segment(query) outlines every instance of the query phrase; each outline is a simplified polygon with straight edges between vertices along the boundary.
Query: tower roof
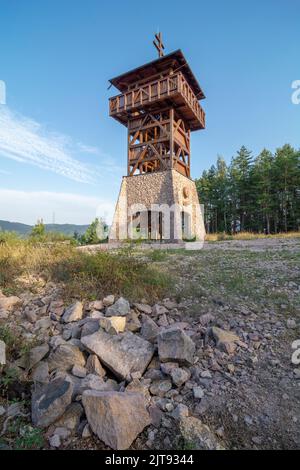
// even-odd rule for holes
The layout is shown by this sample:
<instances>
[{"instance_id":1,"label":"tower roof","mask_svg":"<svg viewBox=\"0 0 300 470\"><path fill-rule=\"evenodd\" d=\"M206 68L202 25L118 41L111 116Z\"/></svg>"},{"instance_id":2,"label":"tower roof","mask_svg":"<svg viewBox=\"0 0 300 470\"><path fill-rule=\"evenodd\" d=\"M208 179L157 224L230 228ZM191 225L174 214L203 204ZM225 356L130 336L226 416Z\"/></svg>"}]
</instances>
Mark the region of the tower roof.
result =
<instances>
[{"instance_id":1,"label":"tower roof","mask_svg":"<svg viewBox=\"0 0 300 470\"><path fill-rule=\"evenodd\" d=\"M134 83L141 80L146 79L154 75L162 72L171 67L176 71L179 69L183 74L191 87L198 100L204 99L205 96L187 61L179 48L178 50L129 71L123 74L109 80L112 85L122 92L127 91L128 87Z\"/></svg>"}]
</instances>

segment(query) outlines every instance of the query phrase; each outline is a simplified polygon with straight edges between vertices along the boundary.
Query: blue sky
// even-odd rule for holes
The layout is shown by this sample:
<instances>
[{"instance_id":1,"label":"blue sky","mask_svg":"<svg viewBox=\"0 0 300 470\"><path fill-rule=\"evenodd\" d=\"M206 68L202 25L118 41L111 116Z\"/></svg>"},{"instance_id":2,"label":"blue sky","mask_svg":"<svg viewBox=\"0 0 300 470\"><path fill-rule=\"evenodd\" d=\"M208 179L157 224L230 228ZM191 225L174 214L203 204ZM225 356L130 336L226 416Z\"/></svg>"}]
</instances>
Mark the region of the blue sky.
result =
<instances>
[{"instance_id":1,"label":"blue sky","mask_svg":"<svg viewBox=\"0 0 300 470\"><path fill-rule=\"evenodd\" d=\"M6 105L0 104L0 218L32 223L39 217L51 223L54 211L56 222L89 223L96 213L110 219L118 193L122 176L126 170L126 129L108 116L108 98L117 92L112 88L108 90L108 79L155 58L157 54L152 44L153 35L158 29L162 31L167 53L181 47L207 97L202 103L207 115L207 130L192 133L192 177L197 177L214 162L219 153L228 162L241 145L247 145L256 155L264 146L273 150L287 142L299 148L300 105L291 104L292 82L300 78L299 46L300 42L300 0L254 0L246 2L241 0L181 1L173 0L144 2L119 0L112 2L96 0L51 0L36 1L0 0L0 79L6 83Z\"/></svg>"}]
</instances>

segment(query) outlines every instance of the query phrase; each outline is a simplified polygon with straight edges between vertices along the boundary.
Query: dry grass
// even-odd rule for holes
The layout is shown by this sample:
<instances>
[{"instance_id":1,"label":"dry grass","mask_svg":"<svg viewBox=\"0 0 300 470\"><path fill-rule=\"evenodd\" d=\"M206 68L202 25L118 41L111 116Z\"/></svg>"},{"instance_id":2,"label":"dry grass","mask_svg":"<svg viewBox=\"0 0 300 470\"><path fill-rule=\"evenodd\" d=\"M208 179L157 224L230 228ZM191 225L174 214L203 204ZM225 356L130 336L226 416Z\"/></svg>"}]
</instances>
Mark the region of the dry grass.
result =
<instances>
[{"instance_id":1,"label":"dry grass","mask_svg":"<svg viewBox=\"0 0 300 470\"><path fill-rule=\"evenodd\" d=\"M29 241L13 238L0 245L0 288L6 293L17 293L24 288L24 279L30 287L30 279L41 277L48 281L52 281L63 284L63 291L66 298L95 299L102 295L113 293L126 296L130 299L137 300L142 298L153 299L163 296L170 283L169 278L157 267L151 266L144 260L139 259L128 249L120 251L116 253L100 252L93 254L78 251L74 246L57 243L52 245L42 244L35 244Z\"/></svg>"},{"instance_id":2,"label":"dry grass","mask_svg":"<svg viewBox=\"0 0 300 470\"><path fill-rule=\"evenodd\" d=\"M300 238L300 231L296 232L286 232L288 233L282 232L282 233L266 235L267 234L260 234L249 232L241 232L233 235L229 234L223 233L206 234L206 241L214 242L215 241L238 240L250 240L254 239L275 238Z\"/></svg>"}]
</instances>

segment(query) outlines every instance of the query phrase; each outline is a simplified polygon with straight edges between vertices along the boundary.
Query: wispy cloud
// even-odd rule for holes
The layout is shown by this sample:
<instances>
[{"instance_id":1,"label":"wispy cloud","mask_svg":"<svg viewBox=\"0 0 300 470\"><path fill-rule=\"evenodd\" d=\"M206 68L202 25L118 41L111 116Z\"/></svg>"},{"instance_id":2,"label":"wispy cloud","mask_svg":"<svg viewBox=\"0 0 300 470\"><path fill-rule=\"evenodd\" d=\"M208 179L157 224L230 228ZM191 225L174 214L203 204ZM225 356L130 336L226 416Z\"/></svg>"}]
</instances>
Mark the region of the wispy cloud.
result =
<instances>
[{"instance_id":1,"label":"wispy cloud","mask_svg":"<svg viewBox=\"0 0 300 470\"><path fill-rule=\"evenodd\" d=\"M47 130L37 122L31 119L13 111L6 106L0 106L0 156L20 162L34 165L45 170L51 171L75 181L85 183L92 183L96 181L96 177L100 174L100 167L93 166L83 163L78 159L77 155L81 153L97 154L101 155L100 150L95 147L75 142L69 137L62 134L51 132ZM116 166L111 162L112 168Z\"/></svg>"}]
</instances>

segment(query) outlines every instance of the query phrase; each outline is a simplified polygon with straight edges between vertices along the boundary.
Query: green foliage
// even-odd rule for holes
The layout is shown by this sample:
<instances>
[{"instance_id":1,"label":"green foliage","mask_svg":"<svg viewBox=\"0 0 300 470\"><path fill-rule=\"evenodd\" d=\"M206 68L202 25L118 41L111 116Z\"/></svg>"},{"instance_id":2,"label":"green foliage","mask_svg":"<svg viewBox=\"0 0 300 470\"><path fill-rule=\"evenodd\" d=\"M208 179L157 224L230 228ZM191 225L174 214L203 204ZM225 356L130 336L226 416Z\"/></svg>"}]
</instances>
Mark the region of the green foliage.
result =
<instances>
[{"instance_id":1,"label":"green foliage","mask_svg":"<svg viewBox=\"0 0 300 470\"><path fill-rule=\"evenodd\" d=\"M32 230L30 234L30 237L36 240L38 240L42 241L45 239L46 231L45 226L42 219L38 220L34 227L33 226Z\"/></svg>"},{"instance_id":2,"label":"green foliage","mask_svg":"<svg viewBox=\"0 0 300 470\"><path fill-rule=\"evenodd\" d=\"M81 245L86 245L102 243L107 241L107 234L108 226L102 218L96 218L86 230L85 234L81 235L74 231L74 239Z\"/></svg>"},{"instance_id":3,"label":"green foliage","mask_svg":"<svg viewBox=\"0 0 300 470\"><path fill-rule=\"evenodd\" d=\"M228 167L223 158L218 156L217 165L202 173L202 177L196 180L196 184L200 200L205 207L205 223L207 233L223 232L232 234L246 231L266 234L293 231L299 230L300 220L300 151L293 148L289 145L285 145L281 148L277 149L274 155L265 148L256 158L252 158L252 153L243 146L232 159Z\"/></svg>"}]
</instances>

